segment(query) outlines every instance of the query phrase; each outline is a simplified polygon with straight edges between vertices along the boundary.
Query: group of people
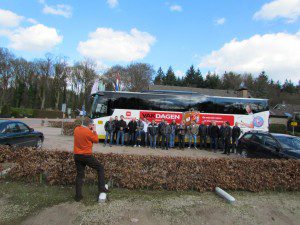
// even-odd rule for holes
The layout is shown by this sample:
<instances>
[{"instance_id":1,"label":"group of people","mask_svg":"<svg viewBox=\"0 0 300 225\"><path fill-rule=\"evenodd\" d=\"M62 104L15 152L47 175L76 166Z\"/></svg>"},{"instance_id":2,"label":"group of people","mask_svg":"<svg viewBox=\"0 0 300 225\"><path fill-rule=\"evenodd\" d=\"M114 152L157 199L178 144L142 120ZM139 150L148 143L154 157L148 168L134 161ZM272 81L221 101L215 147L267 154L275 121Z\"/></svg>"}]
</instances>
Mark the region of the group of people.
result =
<instances>
[{"instance_id":1,"label":"group of people","mask_svg":"<svg viewBox=\"0 0 300 225\"><path fill-rule=\"evenodd\" d=\"M196 149L198 147L206 149L209 141L210 145L210 149L216 152L218 148L222 149L224 154L229 154L236 151L237 138L238 139L241 133L238 123L231 129L229 122L225 122L219 127L214 120L210 125L207 125L203 122L199 125L192 121L188 126L184 120L178 125L174 119L171 123L169 123L163 119L157 124L155 120L149 121L145 118L141 119L132 118L130 122L126 123L124 116L120 116L120 121L117 116L113 119L111 116L110 120L106 122L104 127L106 132L104 147L108 144L111 146L114 144L123 146L124 145L136 147L142 145L151 148L160 148L168 150L170 148L174 148L176 137L178 141L177 143L179 149L184 149L186 145L186 136L188 139L188 148L194 147ZM198 137L201 143L197 146ZM231 146L232 146L232 150L230 151Z\"/></svg>"}]
</instances>

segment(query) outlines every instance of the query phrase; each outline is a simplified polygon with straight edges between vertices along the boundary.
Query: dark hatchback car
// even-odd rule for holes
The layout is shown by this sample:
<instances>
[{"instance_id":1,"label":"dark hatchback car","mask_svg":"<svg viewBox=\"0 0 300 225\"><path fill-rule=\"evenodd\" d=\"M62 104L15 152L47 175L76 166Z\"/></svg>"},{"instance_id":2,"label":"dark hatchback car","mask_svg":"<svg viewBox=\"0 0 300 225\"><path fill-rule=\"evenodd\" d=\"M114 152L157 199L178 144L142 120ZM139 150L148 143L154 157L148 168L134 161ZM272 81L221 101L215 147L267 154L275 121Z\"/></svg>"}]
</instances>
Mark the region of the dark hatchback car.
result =
<instances>
[{"instance_id":1,"label":"dark hatchback car","mask_svg":"<svg viewBox=\"0 0 300 225\"><path fill-rule=\"evenodd\" d=\"M43 133L35 131L34 130L33 128L28 127L25 123L17 121L1 120L0 121L0 144L2 145L15 146L24 146L41 148L44 140L44 136Z\"/></svg>"},{"instance_id":2,"label":"dark hatchback car","mask_svg":"<svg viewBox=\"0 0 300 225\"><path fill-rule=\"evenodd\" d=\"M300 138L294 136L283 134L270 133L264 132L253 131L245 133L239 140L237 147L238 151L242 156L252 158L273 158L300 159Z\"/></svg>"}]
</instances>

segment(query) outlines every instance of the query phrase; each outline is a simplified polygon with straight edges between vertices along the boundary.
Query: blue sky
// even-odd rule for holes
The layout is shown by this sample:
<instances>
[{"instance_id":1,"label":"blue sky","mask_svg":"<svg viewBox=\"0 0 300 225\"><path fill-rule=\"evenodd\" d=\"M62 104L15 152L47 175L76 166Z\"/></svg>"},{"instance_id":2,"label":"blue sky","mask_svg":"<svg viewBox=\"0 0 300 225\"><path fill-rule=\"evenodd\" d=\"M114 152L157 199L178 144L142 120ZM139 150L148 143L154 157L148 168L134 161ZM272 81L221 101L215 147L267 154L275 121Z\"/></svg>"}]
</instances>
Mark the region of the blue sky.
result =
<instances>
[{"instance_id":1,"label":"blue sky","mask_svg":"<svg viewBox=\"0 0 300 225\"><path fill-rule=\"evenodd\" d=\"M30 60L36 58L42 57L48 52L58 55L67 56L70 62L81 60L85 57L91 58L97 62L99 68L105 69L117 63L125 65L133 61L151 63L156 70L160 65L165 70L171 65L178 76L182 76L191 64L198 66L204 75L209 70L221 73L225 71L246 72L251 72L256 75L262 70L266 70L271 78L283 81L286 77L297 83L300 75L300 0L246 0L242 1L230 0L213 0L209 1L195 0L184 1L180 0L173 1L145 0L75 0L0 0L0 46L9 48L17 55Z\"/></svg>"}]
</instances>

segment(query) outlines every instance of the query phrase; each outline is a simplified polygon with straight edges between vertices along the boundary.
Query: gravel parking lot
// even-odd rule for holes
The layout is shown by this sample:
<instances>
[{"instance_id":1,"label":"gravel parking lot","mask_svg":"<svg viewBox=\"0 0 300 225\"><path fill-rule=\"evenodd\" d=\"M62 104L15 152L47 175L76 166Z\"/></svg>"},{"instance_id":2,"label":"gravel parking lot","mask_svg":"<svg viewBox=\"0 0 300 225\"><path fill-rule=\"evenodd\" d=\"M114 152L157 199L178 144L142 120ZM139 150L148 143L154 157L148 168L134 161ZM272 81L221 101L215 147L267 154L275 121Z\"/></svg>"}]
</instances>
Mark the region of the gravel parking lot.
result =
<instances>
[{"instance_id":1,"label":"gravel parking lot","mask_svg":"<svg viewBox=\"0 0 300 225\"><path fill-rule=\"evenodd\" d=\"M108 153L127 154L149 155L168 156L194 157L228 157L224 155L220 152L214 153L208 150L197 149L189 149L187 148L184 150L171 149L167 150L162 150L158 148L156 149L151 149L143 147L139 147L115 146L109 147L107 144L105 148L102 142L98 144L94 144L93 148L94 152ZM73 136L65 136L61 135L61 131L59 128L45 127L40 127L35 129L42 132L43 132L45 137L43 148L46 149L58 149L66 151L73 151ZM230 157L235 157L235 155L231 155Z\"/></svg>"}]
</instances>

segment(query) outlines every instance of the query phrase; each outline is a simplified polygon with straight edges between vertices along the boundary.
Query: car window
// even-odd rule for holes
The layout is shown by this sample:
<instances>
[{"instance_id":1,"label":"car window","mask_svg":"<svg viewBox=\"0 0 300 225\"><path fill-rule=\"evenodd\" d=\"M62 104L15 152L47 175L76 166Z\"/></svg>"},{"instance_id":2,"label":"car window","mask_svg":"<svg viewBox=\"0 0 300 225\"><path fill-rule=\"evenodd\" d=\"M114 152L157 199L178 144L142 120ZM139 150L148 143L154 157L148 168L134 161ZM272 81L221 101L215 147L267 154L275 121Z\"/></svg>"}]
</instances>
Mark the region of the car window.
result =
<instances>
[{"instance_id":1,"label":"car window","mask_svg":"<svg viewBox=\"0 0 300 225\"><path fill-rule=\"evenodd\" d=\"M261 144L263 144L263 139L264 135L262 134L256 134L254 135L253 136L253 141L257 142Z\"/></svg>"},{"instance_id":2,"label":"car window","mask_svg":"<svg viewBox=\"0 0 300 225\"><path fill-rule=\"evenodd\" d=\"M276 138L281 144L283 148L288 149L299 150L300 152L300 138L296 137L287 137L281 136L283 137L276 137Z\"/></svg>"},{"instance_id":3,"label":"car window","mask_svg":"<svg viewBox=\"0 0 300 225\"><path fill-rule=\"evenodd\" d=\"M243 138L249 140L247 139L251 139L253 135L251 134L245 134Z\"/></svg>"},{"instance_id":4,"label":"car window","mask_svg":"<svg viewBox=\"0 0 300 225\"><path fill-rule=\"evenodd\" d=\"M265 136L264 141L264 145L273 149L276 149L278 146L276 141L272 138L268 136Z\"/></svg>"},{"instance_id":5,"label":"car window","mask_svg":"<svg viewBox=\"0 0 300 225\"><path fill-rule=\"evenodd\" d=\"M18 123L19 129L20 127L20 132L29 132L29 128L24 124L22 123Z\"/></svg>"},{"instance_id":6,"label":"car window","mask_svg":"<svg viewBox=\"0 0 300 225\"><path fill-rule=\"evenodd\" d=\"M5 131L5 133L16 133L20 131L20 129L17 123L11 123L7 125Z\"/></svg>"}]
</instances>

